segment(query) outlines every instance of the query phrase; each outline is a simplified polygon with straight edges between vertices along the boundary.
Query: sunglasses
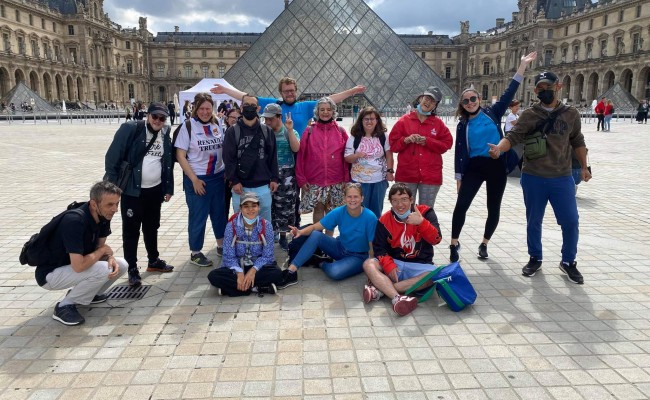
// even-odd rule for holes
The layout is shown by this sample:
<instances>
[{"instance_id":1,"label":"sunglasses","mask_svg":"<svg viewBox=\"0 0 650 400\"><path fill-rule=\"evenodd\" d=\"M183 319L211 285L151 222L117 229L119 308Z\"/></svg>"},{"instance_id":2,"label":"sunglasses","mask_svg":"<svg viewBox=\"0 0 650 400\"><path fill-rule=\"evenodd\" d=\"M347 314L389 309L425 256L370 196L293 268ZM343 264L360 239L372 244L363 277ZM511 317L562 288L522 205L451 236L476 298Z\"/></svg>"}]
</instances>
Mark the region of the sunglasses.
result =
<instances>
[{"instance_id":1,"label":"sunglasses","mask_svg":"<svg viewBox=\"0 0 650 400\"><path fill-rule=\"evenodd\" d=\"M464 99L460 102L464 105L468 105L470 102L472 103L476 102L478 99L478 97L476 96L472 96L468 99Z\"/></svg>"},{"instance_id":2,"label":"sunglasses","mask_svg":"<svg viewBox=\"0 0 650 400\"><path fill-rule=\"evenodd\" d=\"M164 122L165 122L167 118L166 116L161 116L153 114L152 113L151 117L154 121L159 120L157 121Z\"/></svg>"}]
</instances>

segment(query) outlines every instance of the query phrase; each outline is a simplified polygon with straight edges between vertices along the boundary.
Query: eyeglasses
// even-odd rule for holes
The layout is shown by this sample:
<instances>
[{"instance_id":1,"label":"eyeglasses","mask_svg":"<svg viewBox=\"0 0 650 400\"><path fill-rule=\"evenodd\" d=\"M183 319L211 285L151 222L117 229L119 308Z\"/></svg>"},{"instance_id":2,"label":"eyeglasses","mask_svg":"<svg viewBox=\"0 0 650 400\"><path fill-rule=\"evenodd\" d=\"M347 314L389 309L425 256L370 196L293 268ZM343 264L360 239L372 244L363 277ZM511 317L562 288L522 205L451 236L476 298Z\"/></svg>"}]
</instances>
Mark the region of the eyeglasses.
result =
<instances>
[{"instance_id":1,"label":"eyeglasses","mask_svg":"<svg viewBox=\"0 0 650 400\"><path fill-rule=\"evenodd\" d=\"M231 115L226 118L231 119L237 120L240 116L237 116Z\"/></svg>"},{"instance_id":2,"label":"eyeglasses","mask_svg":"<svg viewBox=\"0 0 650 400\"><path fill-rule=\"evenodd\" d=\"M461 102L463 105L467 105L471 102L472 103L476 102L478 99L478 97L476 96L471 96L470 98L466 98L461 101Z\"/></svg>"},{"instance_id":3,"label":"eyeglasses","mask_svg":"<svg viewBox=\"0 0 650 400\"><path fill-rule=\"evenodd\" d=\"M409 197L404 198L392 199L390 201L391 204L410 204L411 200L413 200Z\"/></svg>"},{"instance_id":4,"label":"eyeglasses","mask_svg":"<svg viewBox=\"0 0 650 400\"><path fill-rule=\"evenodd\" d=\"M162 116L151 114L151 118L155 121L157 120L161 122L165 122L167 118L168 117L160 115Z\"/></svg>"},{"instance_id":5,"label":"eyeglasses","mask_svg":"<svg viewBox=\"0 0 650 400\"><path fill-rule=\"evenodd\" d=\"M290 89L292 90L282 90L283 95L284 94L287 94L296 93L296 90L294 89Z\"/></svg>"},{"instance_id":6,"label":"eyeglasses","mask_svg":"<svg viewBox=\"0 0 650 400\"><path fill-rule=\"evenodd\" d=\"M369 118L365 117L367 118L363 118L363 122L373 122L377 120L376 118Z\"/></svg>"},{"instance_id":7,"label":"eyeglasses","mask_svg":"<svg viewBox=\"0 0 650 400\"><path fill-rule=\"evenodd\" d=\"M253 106L258 107L258 104L244 103L243 102L242 107Z\"/></svg>"}]
</instances>

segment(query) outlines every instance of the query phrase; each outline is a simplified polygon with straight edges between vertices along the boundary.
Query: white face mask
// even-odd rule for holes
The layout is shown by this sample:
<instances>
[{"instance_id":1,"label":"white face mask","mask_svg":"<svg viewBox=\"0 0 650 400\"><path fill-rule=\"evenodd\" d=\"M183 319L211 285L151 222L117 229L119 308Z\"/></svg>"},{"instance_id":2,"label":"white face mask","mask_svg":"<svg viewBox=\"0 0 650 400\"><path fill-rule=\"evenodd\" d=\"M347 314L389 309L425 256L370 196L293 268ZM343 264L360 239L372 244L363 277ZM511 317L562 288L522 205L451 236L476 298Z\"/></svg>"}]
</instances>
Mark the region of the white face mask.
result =
<instances>
[{"instance_id":1,"label":"white face mask","mask_svg":"<svg viewBox=\"0 0 650 400\"><path fill-rule=\"evenodd\" d=\"M395 213L399 219L404 220L410 215L411 211L409 208L407 211L400 215L400 214Z\"/></svg>"},{"instance_id":2,"label":"white face mask","mask_svg":"<svg viewBox=\"0 0 650 400\"><path fill-rule=\"evenodd\" d=\"M243 219L247 225L252 225L258 221L259 216L255 217L256 218L250 219L248 218L243 215L242 214Z\"/></svg>"}]
</instances>

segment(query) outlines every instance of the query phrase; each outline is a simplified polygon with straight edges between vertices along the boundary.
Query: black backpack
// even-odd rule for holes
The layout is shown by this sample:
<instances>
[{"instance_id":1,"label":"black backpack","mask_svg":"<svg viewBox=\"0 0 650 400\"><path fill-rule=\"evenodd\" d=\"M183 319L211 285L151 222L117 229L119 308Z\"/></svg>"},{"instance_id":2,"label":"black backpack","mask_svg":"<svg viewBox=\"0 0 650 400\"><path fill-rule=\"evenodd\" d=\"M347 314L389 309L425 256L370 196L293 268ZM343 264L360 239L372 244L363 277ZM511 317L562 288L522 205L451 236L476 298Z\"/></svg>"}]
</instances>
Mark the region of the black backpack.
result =
<instances>
[{"instance_id":1,"label":"black backpack","mask_svg":"<svg viewBox=\"0 0 650 400\"><path fill-rule=\"evenodd\" d=\"M175 144L180 130L183 125L183 124L179 124L175 129L173 132L172 137L172 164L179 161L176 158L176 150ZM184 124L186 128L189 137L191 138L191 121L188 117L188 119L186 119Z\"/></svg>"},{"instance_id":2,"label":"black backpack","mask_svg":"<svg viewBox=\"0 0 650 400\"><path fill-rule=\"evenodd\" d=\"M49 222L41 228L40 232L33 235L30 238L23 246L19 256L19 260L22 265L36 266L46 264L50 259L51 255L49 249L49 242L56 229L63 218L68 213L77 213L83 216L85 212L79 208L87 202L74 202L67 206L66 210L56 216Z\"/></svg>"}]
</instances>

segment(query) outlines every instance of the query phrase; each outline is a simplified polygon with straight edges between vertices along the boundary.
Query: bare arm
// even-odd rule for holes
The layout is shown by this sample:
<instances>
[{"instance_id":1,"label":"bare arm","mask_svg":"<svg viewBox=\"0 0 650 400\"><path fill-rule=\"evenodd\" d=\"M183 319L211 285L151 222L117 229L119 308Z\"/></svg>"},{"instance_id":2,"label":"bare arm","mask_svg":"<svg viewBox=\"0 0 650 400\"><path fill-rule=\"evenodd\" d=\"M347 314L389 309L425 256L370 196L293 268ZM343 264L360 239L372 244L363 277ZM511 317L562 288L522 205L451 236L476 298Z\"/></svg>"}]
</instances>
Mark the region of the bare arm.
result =
<instances>
[{"instance_id":1,"label":"bare arm","mask_svg":"<svg viewBox=\"0 0 650 400\"><path fill-rule=\"evenodd\" d=\"M69 253L72 270L78 273L83 272L99 261L108 261L108 259L113 257L113 252L111 248L105 244L105 238L99 240L96 250L84 256L84 255L76 253Z\"/></svg>"},{"instance_id":2,"label":"bare arm","mask_svg":"<svg viewBox=\"0 0 650 400\"><path fill-rule=\"evenodd\" d=\"M351 96L362 93L366 90L365 86L361 85L358 85L354 87L339 93L333 94L329 96L335 103L339 103Z\"/></svg>"},{"instance_id":3,"label":"bare arm","mask_svg":"<svg viewBox=\"0 0 650 400\"><path fill-rule=\"evenodd\" d=\"M239 90L233 87L234 88L228 88L224 86L219 84L215 84L213 88L209 90L211 93L218 94L226 94L234 98L242 100L244 95L246 94L246 93Z\"/></svg>"}]
</instances>

